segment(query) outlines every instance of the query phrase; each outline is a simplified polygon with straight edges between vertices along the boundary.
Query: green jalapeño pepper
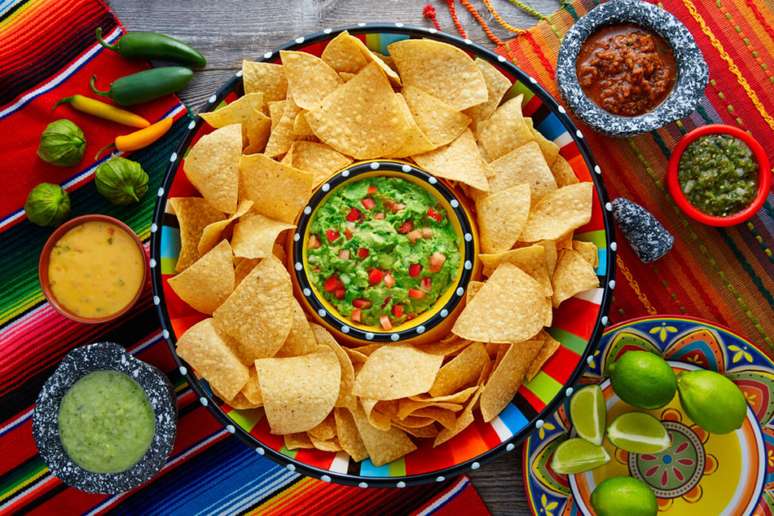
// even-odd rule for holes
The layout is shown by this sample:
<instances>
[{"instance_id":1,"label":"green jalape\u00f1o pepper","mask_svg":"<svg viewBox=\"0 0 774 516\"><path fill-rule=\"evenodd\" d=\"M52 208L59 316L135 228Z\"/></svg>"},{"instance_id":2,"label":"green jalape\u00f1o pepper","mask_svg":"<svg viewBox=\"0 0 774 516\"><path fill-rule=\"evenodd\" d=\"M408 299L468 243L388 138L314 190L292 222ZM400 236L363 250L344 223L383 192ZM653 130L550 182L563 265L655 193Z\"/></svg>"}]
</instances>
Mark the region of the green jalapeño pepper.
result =
<instances>
[{"instance_id":1,"label":"green jalape\u00f1o pepper","mask_svg":"<svg viewBox=\"0 0 774 516\"><path fill-rule=\"evenodd\" d=\"M181 41L163 34L152 32L130 32L123 35L117 43L111 45L102 38L102 28L96 28L96 39L103 47L115 51L124 57L128 58L159 59L177 62L199 68L206 66L206 59L202 54Z\"/></svg>"},{"instance_id":2,"label":"green jalape\u00f1o pepper","mask_svg":"<svg viewBox=\"0 0 774 516\"><path fill-rule=\"evenodd\" d=\"M149 69L119 78L112 83L108 91L99 90L96 85L96 76L92 76L90 86L93 92L100 95L109 97L119 104L125 106L146 102L183 89L194 75L190 69L183 67L175 66L173 67L161 67Z\"/></svg>"}]
</instances>

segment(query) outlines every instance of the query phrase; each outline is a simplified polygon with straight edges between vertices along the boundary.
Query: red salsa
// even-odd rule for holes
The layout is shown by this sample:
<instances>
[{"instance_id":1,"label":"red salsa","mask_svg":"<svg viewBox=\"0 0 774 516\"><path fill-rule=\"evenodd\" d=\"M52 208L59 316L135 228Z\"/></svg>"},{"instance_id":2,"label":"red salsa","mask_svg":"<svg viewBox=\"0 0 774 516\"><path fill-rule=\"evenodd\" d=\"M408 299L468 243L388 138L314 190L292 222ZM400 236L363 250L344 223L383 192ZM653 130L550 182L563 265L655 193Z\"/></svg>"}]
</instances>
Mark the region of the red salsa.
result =
<instances>
[{"instance_id":1,"label":"red salsa","mask_svg":"<svg viewBox=\"0 0 774 516\"><path fill-rule=\"evenodd\" d=\"M672 90L676 76L676 63L672 49L663 38L635 24L618 24L603 27L589 37L582 46L576 62L576 71L582 89L592 101L608 112L623 116L637 116L650 111L662 102Z\"/></svg>"}]
</instances>

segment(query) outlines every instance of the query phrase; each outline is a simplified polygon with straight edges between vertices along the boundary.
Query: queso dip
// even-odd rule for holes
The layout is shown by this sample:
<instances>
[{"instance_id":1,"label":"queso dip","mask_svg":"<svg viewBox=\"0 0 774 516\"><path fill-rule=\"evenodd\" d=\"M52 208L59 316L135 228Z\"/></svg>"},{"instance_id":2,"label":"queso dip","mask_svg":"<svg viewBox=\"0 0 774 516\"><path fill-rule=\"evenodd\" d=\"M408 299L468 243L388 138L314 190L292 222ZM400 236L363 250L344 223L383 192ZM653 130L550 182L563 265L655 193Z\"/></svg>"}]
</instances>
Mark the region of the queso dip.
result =
<instances>
[{"instance_id":1,"label":"queso dip","mask_svg":"<svg viewBox=\"0 0 774 516\"><path fill-rule=\"evenodd\" d=\"M51 249L48 268L48 281L52 295L62 308L75 315L87 318L103 318L116 314L132 302L143 283L145 268L144 257L132 236L115 224L103 221L87 221L74 227L65 233Z\"/></svg>"}]
</instances>

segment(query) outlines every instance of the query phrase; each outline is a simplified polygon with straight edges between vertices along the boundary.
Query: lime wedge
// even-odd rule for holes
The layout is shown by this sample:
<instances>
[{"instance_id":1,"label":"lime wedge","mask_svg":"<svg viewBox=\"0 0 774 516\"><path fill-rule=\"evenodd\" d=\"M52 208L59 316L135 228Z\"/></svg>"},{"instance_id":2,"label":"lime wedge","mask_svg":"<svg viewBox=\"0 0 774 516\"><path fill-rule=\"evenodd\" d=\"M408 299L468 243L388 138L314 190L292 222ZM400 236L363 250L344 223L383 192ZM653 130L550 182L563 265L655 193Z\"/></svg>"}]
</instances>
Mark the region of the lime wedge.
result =
<instances>
[{"instance_id":1,"label":"lime wedge","mask_svg":"<svg viewBox=\"0 0 774 516\"><path fill-rule=\"evenodd\" d=\"M617 447L635 453L657 453L666 449L672 444L666 429L659 420L648 414L640 412L631 412L619 415L610 425L607 430L608 439Z\"/></svg>"},{"instance_id":2,"label":"lime wedge","mask_svg":"<svg viewBox=\"0 0 774 516\"><path fill-rule=\"evenodd\" d=\"M584 388L578 391L570 400L570 416L573 426L580 437L598 446L602 444L604 436L606 417L606 407L602 389L597 385L592 385Z\"/></svg>"},{"instance_id":3,"label":"lime wedge","mask_svg":"<svg viewBox=\"0 0 774 516\"><path fill-rule=\"evenodd\" d=\"M596 468L605 464L610 461L610 456L604 448L593 444L581 438L573 438L567 440L559 445L554 453L551 464L551 468L556 472L562 474L571 474L585 472Z\"/></svg>"}]
</instances>

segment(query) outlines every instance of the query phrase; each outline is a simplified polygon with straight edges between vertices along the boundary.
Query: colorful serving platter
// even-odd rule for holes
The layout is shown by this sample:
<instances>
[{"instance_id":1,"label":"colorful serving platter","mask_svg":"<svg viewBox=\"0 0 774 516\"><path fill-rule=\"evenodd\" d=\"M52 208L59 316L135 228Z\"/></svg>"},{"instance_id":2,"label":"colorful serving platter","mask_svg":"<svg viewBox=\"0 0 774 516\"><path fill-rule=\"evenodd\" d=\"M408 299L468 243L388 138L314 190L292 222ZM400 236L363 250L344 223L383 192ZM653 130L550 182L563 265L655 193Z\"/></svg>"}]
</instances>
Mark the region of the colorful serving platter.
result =
<instances>
[{"instance_id":1,"label":"colorful serving platter","mask_svg":"<svg viewBox=\"0 0 774 516\"><path fill-rule=\"evenodd\" d=\"M527 498L533 514L550 515L592 514L589 502L591 493L597 484L610 476L631 475L647 483L656 494L660 512L674 514L750 514L771 515L774 510L774 363L763 351L747 340L729 330L696 318L667 316L636 319L615 326L606 331L597 350L589 357L588 368L578 384L601 383L607 404L608 419L630 408L613 393L609 380L602 381L606 366L629 349L643 349L663 355L676 372L699 368L709 369L725 374L741 388L749 404L747 417L740 430L724 435L710 434L694 424L682 410L677 397L665 407L649 412L663 422L673 440L670 448L658 454L636 454L617 449L605 442L612 459L607 465L590 472L567 476L551 471L550 460L554 449L572 433L566 402L524 442L522 462ZM568 387L568 397L574 388Z\"/></svg>"},{"instance_id":2,"label":"colorful serving platter","mask_svg":"<svg viewBox=\"0 0 774 516\"><path fill-rule=\"evenodd\" d=\"M575 127L564 109L530 77L500 56L471 42L430 29L404 27L399 24L363 24L301 37L274 51L263 54L259 60L279 63L279 49L293 49L320 55L327 42L345 29L366 43L373 50L386 54L389 43L408 38L431 38L458 46L473 56L485 59L494 65L514 83L505 99L524 94L524 115L532 117L536 128L548 139L554 141L581 181L593 181L595 186L592 219L575 232L576 239L594 242L599 250L597 271L602 287L585 292L564 302L555 313L553 326L548 330L562 345L532 381L521 387L512 403L491 423L476 422L450 441L436 448L429 442L420 445L418 450L393 463L377 467L368 460L358 463L350 460L346 454L304 449L288 451L281 436L272 435L261 410L234 410L214 396L206 382L198 379L175 354L180 370L200 397L200 401L231 431L262 455L266 455L287 467L318 478L362 486L399 487L421 482L442 481L450 476L479 468L482 462L505 450L510 451L564 399L566 386L574 383L607 323L607 312L615 285L614 274L616 244L612 232L611 209L601 179L601 169L592 159L580 130ZM167 205L167 198L197 194L181 170L186 151L211 128L198 119L191 119L187 136L178 151L170 156L170 168L158 195L159 199L152 226L151 263L154 295L165 337L174 352L176 339L189 327L205 317L188 306L176 296L167 283L174 271L180 245L178 223ZM241 76L240 72L208 99L208 111L233 101L243 94Z\"/></svg>"}]
</instances>

